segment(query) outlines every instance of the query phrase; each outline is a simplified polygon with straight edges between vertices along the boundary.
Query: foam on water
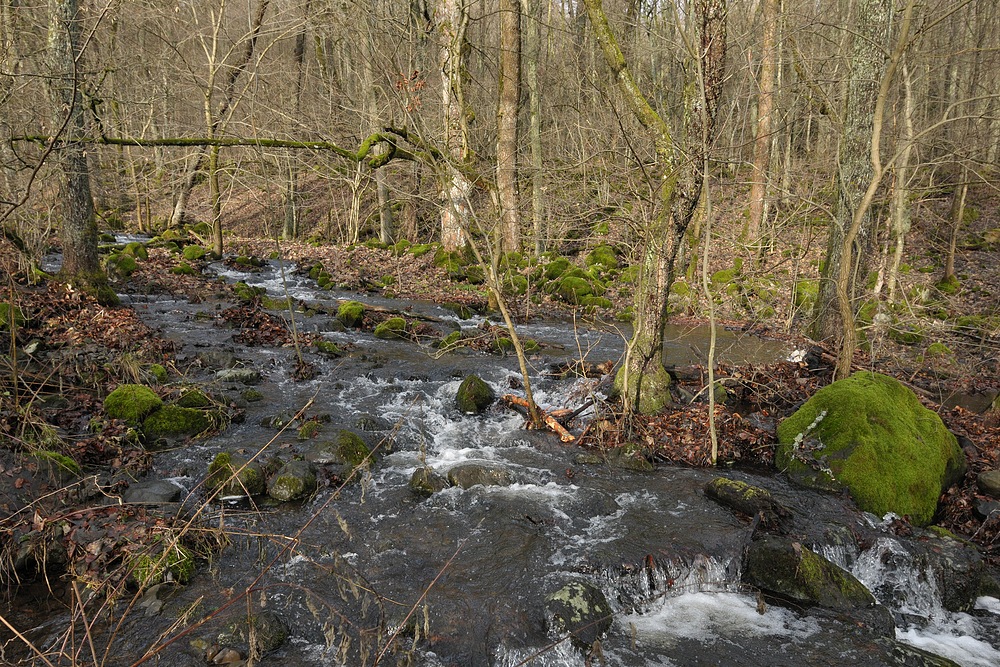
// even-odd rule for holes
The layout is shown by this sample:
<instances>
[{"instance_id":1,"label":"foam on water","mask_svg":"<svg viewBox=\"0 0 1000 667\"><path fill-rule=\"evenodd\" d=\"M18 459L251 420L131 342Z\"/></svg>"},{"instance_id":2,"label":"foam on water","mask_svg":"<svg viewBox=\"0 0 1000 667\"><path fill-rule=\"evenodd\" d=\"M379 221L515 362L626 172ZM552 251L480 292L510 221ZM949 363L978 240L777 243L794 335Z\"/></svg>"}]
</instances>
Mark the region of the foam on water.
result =
<instances>
[{"instance_id":1,"label":"foam on water","mask_svg":"<svg viewBox=\"0 0 1000 667\"><path fill-rule=\"evenodd\" d=\"M677 596L664 597L658 607L641 614L631 614L621 617L619 621L629 633L634 633L638 644L669 648L682 638L710 643L722 638L737 641L741 638L758 637L783 637L790 641L802 640L817 632L819 627L815 619L798 617L791 611L778 607L768 607L764 614L759 613L756 600L748 595L724 592L720 593L692 592Z\"/></svg>"}]
</instances>

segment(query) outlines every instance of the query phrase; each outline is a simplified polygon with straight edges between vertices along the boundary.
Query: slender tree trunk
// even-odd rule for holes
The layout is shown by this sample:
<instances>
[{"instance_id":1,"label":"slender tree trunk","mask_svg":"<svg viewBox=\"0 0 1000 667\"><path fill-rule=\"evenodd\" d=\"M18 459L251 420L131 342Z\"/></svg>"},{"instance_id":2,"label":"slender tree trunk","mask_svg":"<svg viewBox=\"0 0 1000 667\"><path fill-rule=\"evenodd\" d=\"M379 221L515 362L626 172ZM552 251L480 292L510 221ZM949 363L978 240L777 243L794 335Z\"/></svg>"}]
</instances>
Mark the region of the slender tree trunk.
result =
<instances>
[{"instance_id":1,"label":"slender tree trunk","mask_svg":"<svg viewBox=\"0 0 1000 667\"><path fill-rule=\"evenodd\" d=\"M230 70L223 92L223 96L217 111L213 116L209 108L207 127L209 137L214 137L225 126L229 114L237 102L237 84L242 73L247 69L253 58L257 41L270 0L260 0L254 17L252 26L239 59ZM202 169L209 152L208 147L202 147L196 155L194 161L189 163L189 167L176 198L169 226L176 227L182 225L191 191L197 181L197 175ZM210 101L213 95L215 75L219 68L219 63L209 62L210 75L205 94ZM224 9L220 7L217 20L221 21ZM218 25L213 39L217 39ZM213 57L216 48L213 44Z\"/></svg>"},{"instance_id":2,"label":"slender tree trunk","mask_svg":"<svg viewBox=\"0 0 1000 667\"><path fill-rule=\"evenodd\" d=\"M284 197L285 211L282 238L286 240L294 239L298 234L298 173L291 153L288 153L287 178ZM293 49L293 59L296 75L294 98L294 105L295 119L301 118L302 97L304 74L305 48L307 33L308 19L310 15L311 0L306 0L303 6L303 22L296 36Z\"/></svg>"},{"instance_id":3,"label":"slender tree trunk","mask_svg":"<svg viewBox=\"0 0 1000 667\"><path fill-rule=\"evenodd\" d=\"M911 221L910 198L910 164L914 143L914 104L911 78L908 65L904 58L902 69L904 92L901 142L903 146L895 167L895 180L893 192L892 221L892 234L894 241L893 255L890 261L886 277L887 299L890 304L894 301L899 269L902 258L906 234L910 231Z\"/></svg>"},{"instance_id":4,"label":"slender tree trunk","mask_svg":"<svg viewBox=\"0 0 1000 667\"><path fill-rule=\"evenodd\" d=\"M757 122L750 196L750 216L748 226L748 240L755 242L760 235L765 213L771 158L772 136L772 118L774 106L777 51L778 0L763 0L763 36L757 112Z\"/></svg>"},{"instance_id":5,"label":"slender tree trunk","mask_svg":"<svg viewBox=\"0 0 1000 667\"><path fill-rule=\"evenodd\" d=\"M528 90L529 122L529 146L531 165L531 197L532 223L535 256L539 257L545 250L545 237L543 195L543 161L541 141L541 124L540 93L538 81L538 63L541 47L539 5L538 0L521 0L522 12L527 22L524 47L525 53L525 83Z\"/></svg>"},{"instance_id":6,"label":"slender tree trunk","mask_svg":"<svg viewBox=\"0 0 1000 667\"><path fill-rule=\"evenodd\" d=\"M65 143L59 150L59 166L63 177L61 202L62 214L61 235L63 261L60 276L72 284L94 295L104 304L117 304L117 296L109 286L98 257L98 232L94 211L87 154L82 145L73 141L84 134L84 122L79 89L78 63L81 16L77 0L49 0L48 53L51 76L48 81L48 91L53 113L52 121L54 129L65 125Z\"/></svg>"},{"instance_id":7,"label":"slender tree trunk","mask_svg":"<svg viewBox=\"0 0 1000 667\"><path fill-rule=\"evenodd\" d=\"M949 243L944 274L946 280L954 279L956 275L955 270L955 257L957 245L957 239L965 216L966 202L968 187L968 167L964 167L961 171L961 182L955 187L950 212L950 228Z\"/></svg>"},{"instance_id":8,"label":"slender tree trunk","mask_svg":"<svg viewBox=\"0 0 1000 667\"><path fill-rule=\"evenodd\" d=\"M445 178L444 191L444 204L441 215L441 245L446 250L457 250L465 245L465 231L468 227L471 213L470 199L472 184L459 168L469 157L468 133L464 92L466 41L466 31L469 18L466 0L439 0L437 11L438 32L440 39L440 67L442 78L442 105L445 129L445 144L450 161Z\"/></svg>"},{"instance_id":9,"label":"slender tree trunk","mask_svg":"<svg viewBox=\"0 0 1000 667\"><path fill-rule=\"evenodd\" d=\"M497 118L497 150L496 183L500 214L502 250L509 252L519 251L521 246L520 215L517 161L519 124L518 119L518 110L520 98L521 66L521 17L519 0L500 0L500 47Z\"/></svg>"}]
</instances>

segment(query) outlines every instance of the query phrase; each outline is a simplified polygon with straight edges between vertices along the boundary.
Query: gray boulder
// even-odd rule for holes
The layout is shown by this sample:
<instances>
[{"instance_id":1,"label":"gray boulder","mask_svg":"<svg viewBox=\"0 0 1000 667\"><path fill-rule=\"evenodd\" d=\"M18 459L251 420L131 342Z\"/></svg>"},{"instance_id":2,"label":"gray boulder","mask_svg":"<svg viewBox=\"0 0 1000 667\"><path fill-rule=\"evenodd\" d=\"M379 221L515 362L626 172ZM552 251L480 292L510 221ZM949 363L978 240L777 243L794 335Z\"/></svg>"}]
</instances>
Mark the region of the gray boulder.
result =
<instances>
[{"instance_id":1,"label":"gray boulder","mask_svg":"<svg viewBox=\"0 0 1000 667\"><path fill-rule=\"evenodd\" d=\"M508 486L513 483L513 477L508 469L498 466L482 463L466 463L454 467L448 471L448 480L453 486L457 486L463 489L468 489L476 485L491 486Z\"/></svg>"},{"instance_id":2,"label":"gray boulder","mask_svg":"<svg viewBox=\"0 0 1000 667\"><path fill-rule=\"evenodd\" d=\"M274 475L268 481L267 492L270 497L281 502L296 500L308 496L316 490L317 482L315 470L308 461L292 461L287 463Z\"/></svg>"},{"instance_id":3,"label":"gray boulder","mask_svg":"<svg viewBox=\"0 0 1000 667\"><path fill-rule=\"evenodd\" d=\"M574 645L586 652L611 628L613 616L611 607L602 591L598 588L586 582L576 581L567 584L546 599L545 614L551 632L558 636L571 635Z\"/></svg>"},{"instance_id":4,"label":"gray boulder","mask_svg":"<svg viewBox=\"0 0 1000 667\"><path fill-rule=\"evenodd\" d=\"M172 503L180 501L182 488L170 482L162 480L150 480L133 484L123 493L123 501L128 504L151 504Z\"/></svg>"}]
</instances>

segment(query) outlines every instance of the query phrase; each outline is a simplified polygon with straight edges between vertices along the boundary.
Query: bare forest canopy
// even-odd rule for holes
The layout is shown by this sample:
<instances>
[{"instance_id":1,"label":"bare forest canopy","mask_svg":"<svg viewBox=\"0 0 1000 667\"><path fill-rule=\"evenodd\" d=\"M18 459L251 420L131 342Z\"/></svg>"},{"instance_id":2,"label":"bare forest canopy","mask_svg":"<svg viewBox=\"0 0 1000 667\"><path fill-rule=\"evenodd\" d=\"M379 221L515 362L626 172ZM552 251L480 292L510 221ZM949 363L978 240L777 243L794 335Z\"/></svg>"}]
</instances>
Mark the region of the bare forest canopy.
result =
<instances>
[{"instance_id":1,"label":"bare forest canopy","mask_svg":"<svg viewBox=\"0 0 1000 667\"><path fill-rule=\"evenodd\" d=\"M819 296L820 335L832 339L858 311L871 271L878 271L877 288L892 297L913 217L944 201L942 277L953 277L956 239L972 214L966 210L968 188L993 190L1000 148L1000 10L995 0L855 0L695 0L691 2L508 0L173 0L4 0L0 5L0 210L6 236L37 251L67 217L56 195L59 172L71 176L86 167L98 219L151 231L198 217L215 223L215 247L222 249L222 229L353 242L369 237L459 246L471 231L495 233L502 250L576 250L603 233L622 248L649 248L654 219L684 231L677 210L698 208L675 262L683 269L702 232L707 200L715 197L724 235L740 239L749 261L830 245ZM254 224L238 230L226 217L231 201L256 201ZM674 245L655 278L661 289L674 281ZM208 189L207 203L192 214L188 195Z\"/></svg>"}]
</instances>

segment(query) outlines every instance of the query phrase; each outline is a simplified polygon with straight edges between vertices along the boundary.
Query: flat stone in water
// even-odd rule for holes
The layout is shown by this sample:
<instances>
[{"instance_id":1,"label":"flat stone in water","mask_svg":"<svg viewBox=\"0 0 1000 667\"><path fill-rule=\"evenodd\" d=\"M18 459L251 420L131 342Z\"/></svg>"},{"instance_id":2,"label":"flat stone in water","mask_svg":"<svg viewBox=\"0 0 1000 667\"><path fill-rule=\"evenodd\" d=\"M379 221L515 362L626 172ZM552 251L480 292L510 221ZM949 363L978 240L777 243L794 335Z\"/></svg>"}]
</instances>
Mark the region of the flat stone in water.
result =
<instances>
[{"instance_id":1,"label":"flat stone in water","mask_svg":"<svg viewBox=\"0 0 1000 667\"><path fill-rule=\"evenodd\" d=\"M130 504L150 504L171 503L179 501L182 489L176 485L162 480L151 480L133 484L124 492L123 497L124 502Z\"/></svg>"},{"instance_id":2,"label":"flat stone in water","mask_svg":"<svg viewBox=\"0 0 1000 667\"><path fill-rule=\"evenodd\" d=\"M247 385L254 385L260 383L262 378L260 372L253 369L239 368L230 368L221 370L216 373L216 379L223 382L240 383Z\"/></svg>"}]
</instances>

